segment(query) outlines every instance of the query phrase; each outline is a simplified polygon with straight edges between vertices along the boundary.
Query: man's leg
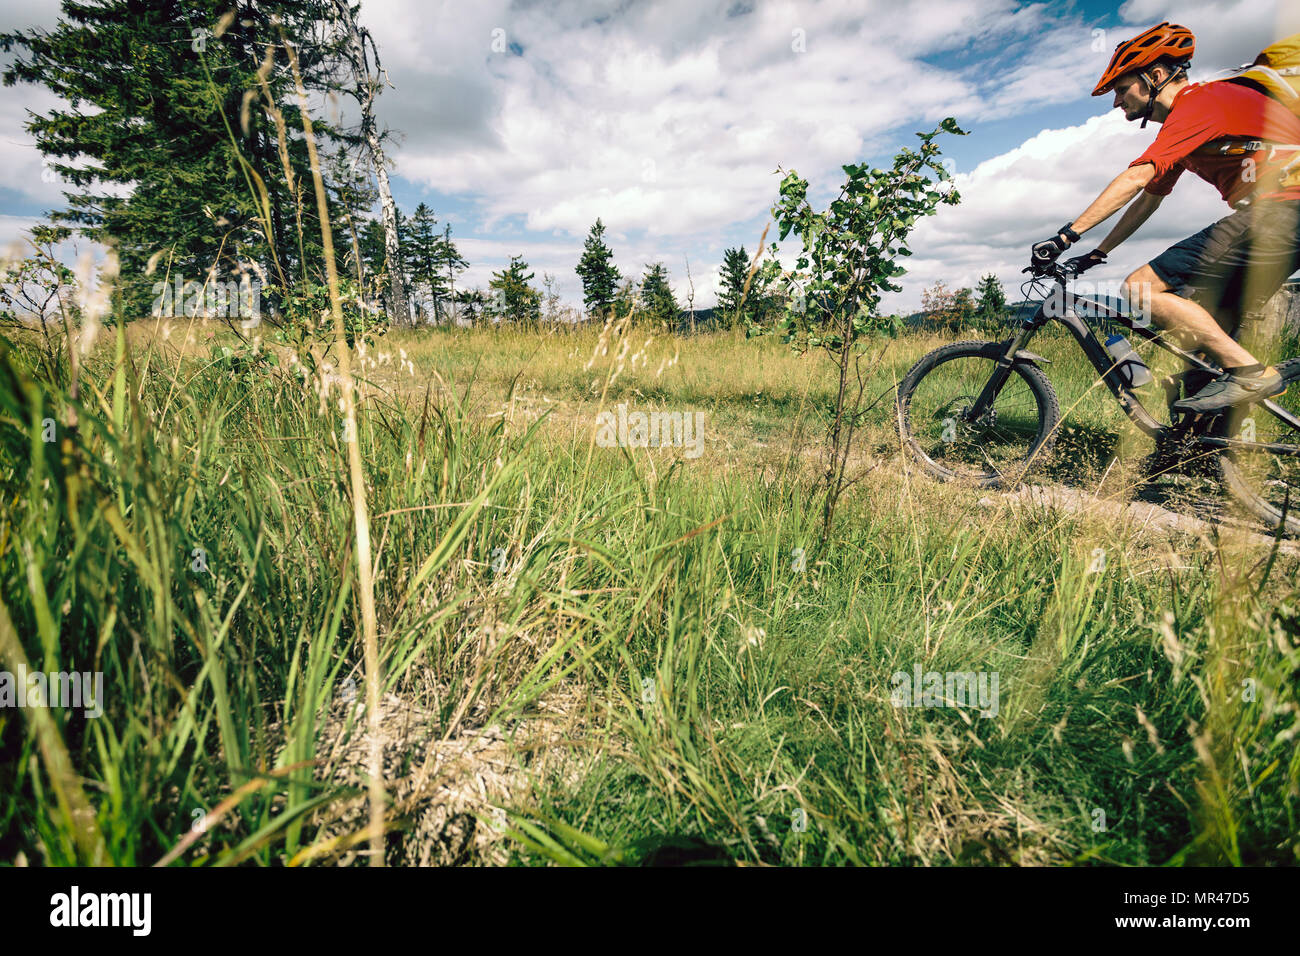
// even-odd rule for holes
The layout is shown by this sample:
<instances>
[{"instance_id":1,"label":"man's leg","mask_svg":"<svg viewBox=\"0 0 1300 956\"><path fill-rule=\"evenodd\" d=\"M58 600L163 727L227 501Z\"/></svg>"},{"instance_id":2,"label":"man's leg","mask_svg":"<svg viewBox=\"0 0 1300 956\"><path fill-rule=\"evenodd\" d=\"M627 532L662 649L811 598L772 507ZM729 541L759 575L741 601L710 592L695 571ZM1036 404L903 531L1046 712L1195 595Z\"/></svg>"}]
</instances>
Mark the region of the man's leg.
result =
<instances>
[{"instance_id":1,"label":"man's leg","mask_svg":"<svg viewBox=\"0 0 1300 956\"><path fill-rule=\"evenodd\" d=\"M1130 307L1135 308L1149 307L1153 323L1170 333L1175 344L1187 350L1201 350L1224 369L1237 368L1257 364L1255 357L1232 338L1208 311L1192 300L1176 295L1149 265L1144 264L1127 277L1126 285Z\"/></svg>"},{"instance_id":2,"label":"man's leg","mask_svg":"<svg viewBox=\"0 0 1300 956\"><path fill-rule=\"evenodd\" d=\"M1176 410L1197 414L1213 413L1234 405L1262 400L1284 390L1277 368L1264 366L1225 330L1237 328L1242 316L1271 295L1300 263L1299 201L1260 201L1230 215L1171 247L1128 277L1130 304L1148 304L1153 321L1183 347L1203 352L1223 368L1225 375L1173 405ZM1213 308L1222 325L1205 306Z\"/></svg>"}]
</instances>

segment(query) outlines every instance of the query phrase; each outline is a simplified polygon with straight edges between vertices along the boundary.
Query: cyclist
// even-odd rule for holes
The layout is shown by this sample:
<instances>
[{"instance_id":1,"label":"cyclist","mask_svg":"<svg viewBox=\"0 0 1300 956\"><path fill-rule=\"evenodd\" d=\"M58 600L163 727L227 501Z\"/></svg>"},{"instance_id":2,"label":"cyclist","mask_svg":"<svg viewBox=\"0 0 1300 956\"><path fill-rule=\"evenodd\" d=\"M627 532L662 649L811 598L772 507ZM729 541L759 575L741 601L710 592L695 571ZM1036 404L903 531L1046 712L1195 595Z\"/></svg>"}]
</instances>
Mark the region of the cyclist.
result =
<instances>
[{"instance_id":1,"label":"cyclist","mask_svg":"<svg viewBox=\"0 0 1300 956\"><path fill-rule=\"evenodd\" d=\"M1077 219L1061 228L1055 236L1032 246L1035 262L1052 262L1073 243L1134 199L1113 229L1091 253L1068 260L1065 267L1076 275L1100 263L1152 215L1185 169L1212 183L1235 212L1173 246L1129 275L1125 286L1130 305L1148 305L1153 321L1184 348L1200 350L1224 369L1224 375L1173 406L1186 412L1207 413L1268 398L1284 390L1276 367L1266 367L1231 337L1243 313L1257 310L1300 266L1300 184L1283 186L1284 170L1300 151L1300 118L1249 82L1189 83L1186 75L1195 47L1194 35L1185 27L1164 22L1118 45L1092 96L1114 91L1114 107L1123 109L1127 120L1153 120L1162 126L1153 144L1110 183Z\"/></svg>"}]
</instances>

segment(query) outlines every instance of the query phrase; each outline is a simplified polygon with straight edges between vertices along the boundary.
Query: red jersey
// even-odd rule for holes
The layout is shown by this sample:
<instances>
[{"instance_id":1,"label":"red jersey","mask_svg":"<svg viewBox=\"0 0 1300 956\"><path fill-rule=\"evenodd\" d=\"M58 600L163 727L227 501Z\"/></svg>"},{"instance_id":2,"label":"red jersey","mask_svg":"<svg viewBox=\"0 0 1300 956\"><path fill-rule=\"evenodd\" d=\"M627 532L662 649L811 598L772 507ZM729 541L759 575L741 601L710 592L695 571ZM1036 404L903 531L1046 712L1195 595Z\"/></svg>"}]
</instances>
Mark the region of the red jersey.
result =
<instances>
[{"instance_id":1,"label":"red jersey","mask_svg":"<svg viewBox=\"0 0 1300 956\"><path fill-rule=\"evenodd\" d=\"M1186 85L1173 99L1169 114L1152 145L1129 166L1151 163L1157 172L1145 190L1160 196L1167 195L1186 168L1215 186L1225 201L1232 205L1251 196L1266 173L1300 157L1300 152L1279 151L1271 164L1268 149L1235 156L1193 155L1193 150L1216 139L1261 140L1277 144L1300 145L1300 119L1286 107L1258 91L1236 83L1218 81ZM1280 199L1300 199L1300 186L1267 192L1257 198Z\"/></svg>"}]
</instances>

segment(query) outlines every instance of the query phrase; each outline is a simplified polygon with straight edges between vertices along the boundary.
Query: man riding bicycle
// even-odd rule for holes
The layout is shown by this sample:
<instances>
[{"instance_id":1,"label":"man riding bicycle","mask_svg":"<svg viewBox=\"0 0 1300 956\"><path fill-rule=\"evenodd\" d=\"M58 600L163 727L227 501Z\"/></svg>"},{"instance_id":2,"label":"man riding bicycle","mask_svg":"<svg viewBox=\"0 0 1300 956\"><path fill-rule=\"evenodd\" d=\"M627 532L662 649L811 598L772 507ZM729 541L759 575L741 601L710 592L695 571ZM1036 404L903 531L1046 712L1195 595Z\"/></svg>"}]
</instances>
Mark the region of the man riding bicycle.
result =
<instances>
[{"instance_id":1,"label":"man riding bicycle","mask_svg":"<svg viewBox=\"0 0 1300 956\"><path fill-rule=\"evenodd\" d=\"M1226 374L1173 406L1180 411L1203 414L1268 398L1284 390L1276 368L1264 366L1232 337L1244 313L1256 311L1300 266L1300 182L1283 183L1300 150L1300 119L1254 84L1235 80L1193 84L1185 77L1195 46L1194 35L1184 27L1165 22L1118 46L1092 95L1114 91L1114 106L1123 109L1127 120L1153 120L1162 126L1153 144L1110 183L1077 219L1031 249L1035 264L1051 262L1078 239L1137 197L1095 251L1066 261L1075 276L1100 263L1151 216L1186 168L1212 184L1237 211L1173 246L1129 275L1125 285L1130 306L1148 305L1154 324L1170 333L1182 348L1199 350L1217 363ZM1292 149L1270 148L1269 144L1291 145Z\"/></svg>"}]
</instances>

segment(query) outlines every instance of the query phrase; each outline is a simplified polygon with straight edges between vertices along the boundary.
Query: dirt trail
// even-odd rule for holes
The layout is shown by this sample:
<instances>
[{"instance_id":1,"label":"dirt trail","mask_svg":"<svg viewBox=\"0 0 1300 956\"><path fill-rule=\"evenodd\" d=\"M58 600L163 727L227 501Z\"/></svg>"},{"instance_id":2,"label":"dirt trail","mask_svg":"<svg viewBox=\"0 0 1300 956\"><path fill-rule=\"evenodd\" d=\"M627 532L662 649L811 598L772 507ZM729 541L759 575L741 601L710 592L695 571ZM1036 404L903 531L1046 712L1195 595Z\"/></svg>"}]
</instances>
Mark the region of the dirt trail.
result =
<instances>
[{"instance_id":1,"label":"dirt trail","mask_svg":"<svg viewBox=\"0 0 1300 956\"><path fill-rule=\"evenodd\" d=\"M1085 490L1061 485L1025 485L1018 489L982 497L977 503L984 507L997 507L999 499L1010 500L1020 506L1061 509L1073 513L1084 513L1102 517L1140 532L1148 530L1182 533L1204 538L1229 537L1241 542L1271 548L1277 543L1274 537L1261 533L1246 522L1224 516L1209 520L1166 508L1154 502L1139 500L1123 501L1100 497ZM1283 540L1278 547L1283 554L1300 555L1300 542Z\"/></svg>"}]
</instances>

